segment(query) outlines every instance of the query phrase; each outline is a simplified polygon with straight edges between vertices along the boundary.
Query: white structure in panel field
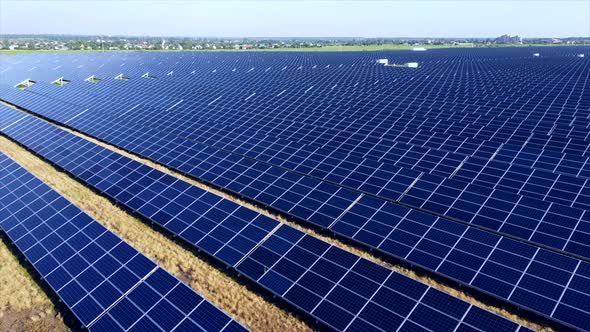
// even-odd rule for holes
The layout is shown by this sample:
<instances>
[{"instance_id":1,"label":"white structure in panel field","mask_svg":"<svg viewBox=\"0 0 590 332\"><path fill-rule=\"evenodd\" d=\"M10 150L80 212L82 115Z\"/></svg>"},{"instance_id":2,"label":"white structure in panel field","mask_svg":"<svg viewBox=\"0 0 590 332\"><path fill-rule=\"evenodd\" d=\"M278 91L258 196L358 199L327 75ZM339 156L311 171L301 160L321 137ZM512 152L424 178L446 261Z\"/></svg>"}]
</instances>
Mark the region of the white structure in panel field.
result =
<instances>
[{"instance_id":1,"label":"white structure in panel field","mask_svg":"<svg viewBox=\"0 0 590 332\"><path fill-rule=\"evenodd\" d=\"M417 68L418 68L418 62L410 62L401 64L397 63L389 63L388 59L378 59L376 62L379 64L383 64L384 66L395 67Z\"/></svg>"}]
</instances>

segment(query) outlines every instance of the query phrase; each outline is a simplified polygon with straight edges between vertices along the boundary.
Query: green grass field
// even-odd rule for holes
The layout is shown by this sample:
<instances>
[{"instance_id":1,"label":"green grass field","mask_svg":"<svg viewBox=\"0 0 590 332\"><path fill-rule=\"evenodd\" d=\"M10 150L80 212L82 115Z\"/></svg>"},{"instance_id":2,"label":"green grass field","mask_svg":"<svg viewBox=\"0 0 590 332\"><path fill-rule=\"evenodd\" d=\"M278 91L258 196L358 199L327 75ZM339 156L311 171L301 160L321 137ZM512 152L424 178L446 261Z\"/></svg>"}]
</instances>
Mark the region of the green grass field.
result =
<instances>
[{"instance_id":1,"label":"green grass field","mask_svg":"<svg viewBox=\"0 0 590 332\"><path fill-rule=\"evenodd\" d=\"M343 46L332 45L321 47L289 48L261 49L240 50L230 49L226 49L180 50L105 50L104 52L269 52L315 52L322 51L326 52L365 51L400 50L409 50L415 47L424 47L428 49L463 48L487 48L510 47L536 47L543 46L547 47L556 46L584 46L580 44L575 45L549 44L514 44L492 45L481 44L465 45L418 45L420 46L410 45L384 44L386 45L365 45ZM11 55L37 53L71 53L94 52L103 52L99 50L14 50L0 50L0 55Z\"/></svg>"}]
</instances>

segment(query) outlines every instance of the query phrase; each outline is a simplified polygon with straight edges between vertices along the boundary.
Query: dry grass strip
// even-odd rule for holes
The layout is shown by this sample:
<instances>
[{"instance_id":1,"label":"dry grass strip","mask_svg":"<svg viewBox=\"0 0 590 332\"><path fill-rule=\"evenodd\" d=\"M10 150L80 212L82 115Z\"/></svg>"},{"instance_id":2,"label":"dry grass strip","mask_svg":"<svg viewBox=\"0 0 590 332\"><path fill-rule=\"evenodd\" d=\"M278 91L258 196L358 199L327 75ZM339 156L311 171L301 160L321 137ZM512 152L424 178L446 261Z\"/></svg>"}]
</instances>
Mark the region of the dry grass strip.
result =
<instances>
[{"instance_id":1,"label":"dry grass strip","mask_svg":"<svg viewBox=\"0 0 590 332\"><path fill-rule=\"evenodd\" d=\"M0 241L0 331L51 331L56 332L65 331L69 331L62 318L55 310L53 304L46 294L31 278L25 268L20 265L17 259L10 251L4 242Z\"/></svg>"}]
</instances>

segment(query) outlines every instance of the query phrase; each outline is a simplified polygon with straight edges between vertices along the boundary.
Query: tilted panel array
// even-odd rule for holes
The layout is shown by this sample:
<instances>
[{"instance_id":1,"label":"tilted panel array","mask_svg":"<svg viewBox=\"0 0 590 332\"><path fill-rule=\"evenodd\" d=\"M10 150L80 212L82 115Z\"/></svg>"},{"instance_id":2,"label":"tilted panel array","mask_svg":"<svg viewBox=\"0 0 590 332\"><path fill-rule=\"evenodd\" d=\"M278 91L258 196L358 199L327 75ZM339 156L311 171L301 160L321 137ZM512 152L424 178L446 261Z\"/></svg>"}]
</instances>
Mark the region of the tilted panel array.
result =
<instances>
[{"instance_id":1,"label":"tilted panel array","mask_svg":"<svg viewBox=\"0 0 590 332\"><path fill-rule=\"evenodd\" d=\"M51 69L31 55L2 64L11 80L38 72L38 83L22 91L9 87L0 88L0 98L282 212L398 257L477 287L525 307L586 329L588 295L585 268L590 250L589 206L590 138L587 128L590 124L589 60L574 55L588 51L587 47L566 48L474 50L432 50L424 52L257 54L155 54L149 58L140 54L54 57ZM42 82L55 71L76 78L80 71L108 78L124 69L129 81L109 79L96 84L78 80L61 87ZM384 67L373 63L380 56L421 63L418 69ZM463 238L484 247L456 248ZM548 271L558 270L559 277L540 272L535 262ZM528 264L514 264L511 250ZM490 262L509 269L489 269ZM380 218L396 209L393 219ZM146 71L157 79L141 78ZM540 58L531 57L533 50L542 53Z\"/></svg>"},{"instance_id":2,"label":"tilted panel array","mask_svg":"<svg viewBox=\"0 0 590 332\"><path fill-rule=\"evenodd\" d=\"M264 285L269 289L319 318L336 330L349 331L413 331L417 330L438 331L510 331L514 330L523 331L527 329L480 308L379 265L343 250L286 225L283 225L237 266L237 270Z\"/></svg>"},{"instance_id":3,"label":"tilted panel array","mask_svg":"<svg viewBox=\"0 0 590 332\"><path fill-rule=\"evenodd\" d=\"M441 142L442 138L432 138L433 132L429 134L404 132L401 136L375 129L375 132L345 134L352 124L381 119L380 126L392 125L395 131L402 123L404 128L413 127L397 119L389 124L387 120L388 112L376 115L359 110L351 111L347 109L343 115L317 107L329 106L322 101L332 94L340 94L346 85L342 82L331 87L313 85L305 90L290 83L275 96L277 77L270 66L263 73L251 71L254 67L242 72L234 68L230 71L240 78L246 77L259 84L269 84L270 90L249 94L245 92L217 96L205 104L205 96L197 100L185 94L194 83L189 82L186 87L176 91L164 88L149 80L135 81L114 96L120 96L116 103L112 102L113 97L105 98L102 94L103 88L90 87L82 82L63 91L59 87L38 85L31 88L30 92L48 95L54 98L68 101L67 111L75 105L84 105L85 109L73 110L71 116L61 120L67 123L81 121L86 124L84 130L102 138L117 128L116 134L126 130L145 131L145 127L158 130L146 133L143 137L164 141L158 147L170 143L175 136L203 143L194 147L200 151L208 147L215 147L224 159L227 154L220 151L232 152L233 159L250 158L304 175L349 189L357 189L390 200L399 199L400 191L420 174L417 170L450 176L469 168L473 162L509 165L497 154L506 146L523 143L523 150L530 144L537 148L540 137L523 137L520 131L506 124L504 132L495 127L494 117L505 116L511 113L504 110L499 115L488 110L483 118L489 118L490 129L455 133L476 137L492 135L488 142L479 139L474 142L461 141L454 151L420 146L415 141L422 137ZM588 190L585 186L586 179L578 179L567 174L559 174L553 183L545 181L548 172L533 168L534 174L510 167L503 176L510 185L514 184L515 179L524 176L532 186L544 185L543 189L547 192L542 198L551 200L558 196L556 203L583 206L588 197ZM296 71L298 78L313 82L321 78L341 80L352 74L349 70L359 62L353 57L345 57L347 62L331 69L329 64L323 67L311 66L311 71L299 66ZM552 64L577 74L575 81L571 81L570 76L557 77L577 86L583 82L583 68L588 64L582 60L565 57L562 52L556 52L558 56L553 56L550 63L534 63L546 73ZM217 68L207 75L208 79L195 87L198 92L220 89L216 82L252 86L250 82L241 82L220 74L221 68ZM439 100L428 101L429 108L417 128L442 127L441 113L435 113L434 105L446 110ZM388 76L391 72L402 75L393 82L404 79L406 73L392 70L386 72L382 67L364 64L360 72L370 77ZM309 217L321 225L343 209L337 203L318 215ZM278 204L281 211L296 211L295 216L305 218L299 207L295 208L294 203L287 198ZM545 130L544 124L556 116L559 121L561 115L572 116L570 111L560 114L544 113L542 127L537 119L534 129ZM572 158L545 155L535 163L541 168L551 160L574 162ZM575 255L589 246L587 236L577 236L574 240ZM149 105L134 103L151 91L157 91L160 96ZM544 230L540 229L542 245L553 245L561 249ZM20 97L6 96L25 106L33 101L30 95ZM373 102L372 111L380 111L376 107L393 107L400 100L392 100L386 104ZM162 151L153 156L159 160L178 163L175 156L161 156ZM573 146L566 151L584 153L584 149L572 148L581 145L579 141L567 140ZM166 75L161 82L171 83L180 80L180 76ZM286 108L290 115L281 116L277 107L284 104L293 106ZM480 110L481 106L461 108L476 116ZM554 142L543 147L555 154L559 144ZM110 115L124 127L114 127L110 119L103 120L105 115ZM130 89L140 87L140 91L135 93L132 101L129 97ZM304 130L301 134L294 132L284 137L285 131L291 129ZM367 87L358 86L358 81L353 87L358 93ZM510 120L527 121L531 119L511 116ZM576 163L585 167L587 158L583 157ZM498 63L491 61L485 64L488 70ZM313 113L309 113L310 118L304 117L311 111L319 112L319 119ZM384 156L385 151L401 163ZM518 191L526 195L539 190ZM278 124L279 120L288 122L288 127ZM316 202L311 202L301 208L308 209ZM134 123L141 125L129 130L129 125ZM443 142L457 142L446 136ZM186 168L196 166L190 159ZM130 139L121 138L124 144L130 144ZM297 91L303 91L302 95L288 95ZM98 128L97 123L105 121L104 127ZM531 107L522 106L519 114ZM523 56L516 51L509 56ZM404 168L391 169L395 164ZM531 166L526 158L523 165ZM247 163L236 168L249 167ZM509 135L508 129L517 130ZM303 111L295 113L294 107ZM243 184L233 184L240 189ZM412 120L417 113L410 113ZM375 94L385 93L379 89ZM279 77L285 76L282 69ZM553 89L548 91L553 94L557 92ZM334 125L337 129L331 128L327 125ZM567 60L565 65L559 60ZM301 120L297 122L291 115ZM454 133L449 128L444 131ZM425 74L418 70L417 75ZM465 178L456 174L458 179ZM401 110L406 116L407 110ZM335 122L330 119L341 119ZM543 96L541 102L547 98Z\"/></svg>"},{"instance_id":4,"label":"tilted panel array","mask_svg":"<svg viewBox=\"0 0 590 332\"><path fill-rule=\"evenodd\" d=\"M1 183L0 197L3 218L0 222L0 228L80 322L83 327L91 331L245 331L244 327L232 319L201 296L108 230L4 154L0 153Z\"/></svg>"},{"instance_id":5,"label":"tilted panel array","mask_svg":"<svg viewBox=\"0 0 590 332\"><path fill-rule=\"evenodd\" d=\"M583 286L589 277L584 271L575 275L579 283L569 284L569 275L573 278L577 263L572 264L566 263L568 268L560 269L562 263L571 259L562 255L549 255L556 258L542 261L541 265L566 273L565 277L555 278L541 274L533 270L528 271L528 264L513 266L510 255L506 256L501 254L511 251L515 241L505 239L506 247L500 247L501 266L512 268L507 270L513 274L499 276L481 268L488 257L474 248L458 262L456 257L452 264L439 266L428 260L436 261L446 257L441 252L450 251L453 247L446 239L434 238L434 247L442 245L447 248L435 250L430 243L432 239L423 238L424 232L435 218L427 214L412 211L420 217L412 231L421 241L412 253L402 253L414 245L404 247L398 244L415 241L409 238L396 241L384 240L376 245L368 232L353 236L342 227L343 223L336 221L345 216L347 209L362 208L358 203L363 200L362 194L350 196L329 218L310 220L309 216L315 214L313 208L326 207L320 200L330 198L332 193L321 190L311 191L312 186L300 186L315 179L310 179L306 182L280 182L292 176L299 179L291 173L278 171L274 172L275 168L264 166L242 159L238 165L226 164L229 170L217 165L203 173L211 178L213 183L247 196L251 193L255 193L257 200L283 211L289 211L292 215L311 222L319 226L332 229L336 233L353 239L363 244L375 247L393 256L441 273L445 276L467 283L495 296L509 300L517 305L572 325L585 328L590 314L583 304L589 297L588 290ZM356 216L366 228L391 230L396 219L389 220L390 225L383 228L383 222L368 214L363 213ZM123 145L130 141L123 137L134 137L139 141L148 134L119 128L111 128L112 132L118 135ZM459 271L447 268L458 264L470 274L476 272L480 273L480 278L472 279L461 275ZM417 183L413 183L412 189L403 196L403 182L398 183L392 182L399 186L398 192L403 202L411 196ZM182 146L168 153L157 152L164 161L176 153L181 155L190 155L190 150L180 154ZM453 235L461 237L466 227L453 224L452 228L461 229L461 233ZM536 257L526 254L518 254L529 262ZM301 199L306 193L313 204L304 203ZM193 158L209 158L207 154L194 154ZM325 183L317 189L334 188ZM475 260L482 265L476 265L473 261L473 256L481 258ZM406 218L404 224L413 222L413 218ZM547 285L553 286L553 291L549 294ZM214 176L214 172L221 172L222 176ZM526 253L530 248L537 249L526 245ZM189 174L197 174L193 169ZM386 204L382 201L373 204ZM279 176L279 181L273 177ZM281 195L278 200L275 195Z\"/></svg>"},{"instance_id":6,"label":"tilted panel array","mask_svg":"<svg viewBox=\"0 0 590 332\"><path fill-rule=\"evenodd\" d=\"M31 117L27 116L22 127L13 130L7 129L4 133L124 205L209 254L331 328L338 330L402 330L419 328L430 330L478 330L482 331L507 330L524 330L521 326L377 264L322 241L293 228L256 213L223 215L223 211L237 211L241 206L221 198L206 209L195 209L204 203L209 205L214 196L185 182L177 180L154 192L149 189L152 183L165 178L174 178L122 156L113 159L113 152ZM142 193L150 193L151 200L141 206L161 206L160 211L138 208L131 202ZM67 147L76 158L59 156L59 152ZM198 231L209 226L209 237L203 241ZM263 237L259 237L261 225L272 226ZM103 166L103 161L108 161L107 165L114 165L125 172L118 173L107 166ZM135 178L138 168L147 177ZM251 248L249 239L257 239L255 246ZM113 176L119 180L115 183L107 183ZM184 192L174 192L181 185ZM126 185L120 192L118 185ZM195 230L187 231L187 224ZM207 200L202 195L211 195ZM233 241L240 236L241 241Z\"/></svg>"}]
</instances>

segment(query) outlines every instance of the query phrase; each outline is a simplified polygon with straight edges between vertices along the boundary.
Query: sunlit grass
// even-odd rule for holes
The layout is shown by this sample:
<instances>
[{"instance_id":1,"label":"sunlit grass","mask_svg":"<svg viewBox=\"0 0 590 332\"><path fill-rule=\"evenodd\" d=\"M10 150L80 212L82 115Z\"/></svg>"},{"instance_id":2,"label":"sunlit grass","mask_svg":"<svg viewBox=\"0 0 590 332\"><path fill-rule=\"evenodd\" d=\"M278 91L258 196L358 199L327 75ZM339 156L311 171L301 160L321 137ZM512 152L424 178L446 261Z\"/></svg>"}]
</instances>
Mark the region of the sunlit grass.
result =
<instances>
[{"instance_id":1,"label":"sunlit grass","mask_svg":"<svg viewBox=\"0 0 590 332\"><path fill-rule=\"evenodd\" d=\"M20 265L18 260L9 250L4 242L0 242L0 331L68 331L69 329L64 323L60 315L55 311L52 303L46 294L35 282L24 268Z\"/></svg>"}]
</instances>

